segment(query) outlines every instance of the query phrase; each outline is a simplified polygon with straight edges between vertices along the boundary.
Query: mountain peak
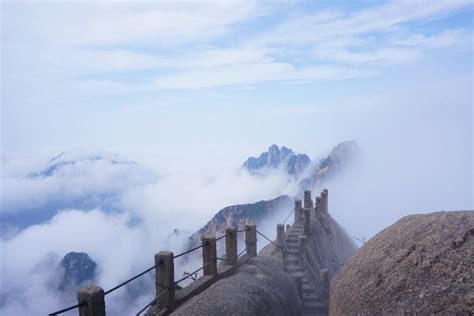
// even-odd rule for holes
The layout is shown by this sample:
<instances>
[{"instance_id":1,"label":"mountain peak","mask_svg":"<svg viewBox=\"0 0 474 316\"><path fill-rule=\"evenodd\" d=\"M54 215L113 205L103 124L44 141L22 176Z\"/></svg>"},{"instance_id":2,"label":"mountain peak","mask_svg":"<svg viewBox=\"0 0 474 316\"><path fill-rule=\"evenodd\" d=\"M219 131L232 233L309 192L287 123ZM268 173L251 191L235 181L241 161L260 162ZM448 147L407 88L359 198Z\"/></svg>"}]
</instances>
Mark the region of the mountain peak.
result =
<instances>
[{"instance_id":1,"label":"mountain peak","mask_svg":"<svg viewBox=\"0 0 474 316\"><path fill-rule=\"evenodd\" d=\"M275 143L269 147L267 152L261 153L259 157L249 157L243 165L244 168L253 173L266 169L276 169L282 167L291 175L295 175L300 173L307 167L310 162L310 160L308 156L304 154L295 154L290 148L283 146L280 148Z\"/></svg>"},{"instance_id":2,"label":"mountain peak","mask_svg":"<svg viewBox=\"0 0 474 316\"><path fill-rule=\"evenodd\" d=\"M61 279L58 287L60 291L76 290L80 285L85 283L94 279L97 265L90 257L87 253L81 252L70 252L64 256L60 263Z\"/></svg>"},{"instance_id":3,"label":"mountain peak","mask_svg":"<svg viewBox=\"0 0 474 316\"><path fill-rule=\"evenodd\" d=\"M319 161L310 177L304 179L300 182L300 186L304 189L312 189L316 186L320 186L324 182L329 180L346 169L357 159L357 155L359 151L359 147L356 141L344 141L335 146L325 158Z\"/></svg>"}]
</instances>

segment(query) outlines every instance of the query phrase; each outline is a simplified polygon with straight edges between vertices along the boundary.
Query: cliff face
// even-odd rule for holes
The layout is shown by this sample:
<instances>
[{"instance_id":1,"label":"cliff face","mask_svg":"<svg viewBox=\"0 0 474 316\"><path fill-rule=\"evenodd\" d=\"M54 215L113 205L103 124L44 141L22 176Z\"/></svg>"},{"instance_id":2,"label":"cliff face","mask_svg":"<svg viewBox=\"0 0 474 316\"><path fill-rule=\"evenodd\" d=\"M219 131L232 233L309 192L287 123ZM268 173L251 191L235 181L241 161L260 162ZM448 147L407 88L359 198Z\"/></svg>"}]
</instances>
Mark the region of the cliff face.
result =
<instances>
[{"instance_id":1,"label":"cliff face","mask_svg":"<svg viewBox=\"0 0 474 316\"><path fill-rule=\"evenodd\" d=\"M330 315L469 315L474 313L474 211L459 211L457 212L441 212L423 215L413 215L404 217L369 240L344 266L334 278L331 284Z\"/></svg>"},{"instance_id":2,"label":"cliff face","mask_svg":"<svg viewBox=\"0 0 474 316\"><path fill-rule=\"evenodd\" d=\"M246 224L253 223L258 224L279 210L283 208L288 210L292 208L292 201L289 196L284 195L268 201L260 201L255 203L229 206L219 211L206 225L191 236L190 239L192 247L201 243L200 239L202 234L216 234L216 236L224 235L225 226L234 226L242 230Z\"/></svg>"},{"instance_id":3,"label":"cliff face","mask_svg":"<svg viewBox=\"0 0 474 316\"><path fill-rule=\"evenodd\" d=\"M338 223L331 217L329 213L323 212L318 214L316 219L311 221L310 235L307 241L308 256L308 260L313 270L318 272L322 269L328 269L331 279L336 273L354 253L358 249L352 239Z\"/></svg>"}]
</instances>

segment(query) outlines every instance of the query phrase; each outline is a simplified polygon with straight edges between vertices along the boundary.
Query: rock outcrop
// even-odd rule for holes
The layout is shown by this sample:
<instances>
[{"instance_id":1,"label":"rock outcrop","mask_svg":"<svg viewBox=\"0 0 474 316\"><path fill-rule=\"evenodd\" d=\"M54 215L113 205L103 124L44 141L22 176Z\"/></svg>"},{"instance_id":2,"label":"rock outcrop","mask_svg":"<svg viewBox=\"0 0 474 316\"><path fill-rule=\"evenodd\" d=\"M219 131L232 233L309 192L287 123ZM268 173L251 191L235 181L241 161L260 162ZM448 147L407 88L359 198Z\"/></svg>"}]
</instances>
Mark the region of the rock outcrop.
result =
<instances>
[{"instance_id":1,"label":"rock outcrop","mask_svg":"<svg viewBox=\"0 0 474 316\"><path fill-rule=\"evenodd\" d=\"M332 280L330 293L330 315L474 315L474 211L458 211L456 212L440 212L423 215L411 215L403 218L379 233L365 244L343 267Z\"/></svg>"},{"instance_id":2,"label":"rock outcrop","mask_svg":"<svg viewBox=\"0 0 474 316\"><path fill-rule=\"evenodd\" d=\"M203 292L191 299L170 315L177 316L186 315L205 315L209 316L232 315L299 315L302 310L301 300L295 283L292 276L285 271L282 259L274 256L259 256L251 259L245 264L241 266L235 274L216 282Z\"/></svg>"},{"instance_id":3,"label":"rock outcrop","mask_svg":"<svg viewBox=\"0 0 474 316\"><path fill-rule=\"evenodd\" d=\"M195 246L201 243L200 239L202 234L214 234L218 236L224 234L225 226L234 226L242 230L246 224L253 223L257 225L280 210L288 210L292 208L292 201L289 196L283 195L271 200L264 200L254 203L230 206L219 211L206 225L196 232L190 237L190 246Z\"/></svg>"},{"instance_id":4,"label":"rock outcrop","mask_svg":"<svg viewBox=\"0 0 474 316\"><path fill-rule=\"evenodd\" d=\"M59 270L60 279L59 282L58 289L62 291L74 292L82 285L93 280L95 276L97 265L90 257L87 253L70 252L64 256L60 263Z\"/></svg>"}]
</instances>

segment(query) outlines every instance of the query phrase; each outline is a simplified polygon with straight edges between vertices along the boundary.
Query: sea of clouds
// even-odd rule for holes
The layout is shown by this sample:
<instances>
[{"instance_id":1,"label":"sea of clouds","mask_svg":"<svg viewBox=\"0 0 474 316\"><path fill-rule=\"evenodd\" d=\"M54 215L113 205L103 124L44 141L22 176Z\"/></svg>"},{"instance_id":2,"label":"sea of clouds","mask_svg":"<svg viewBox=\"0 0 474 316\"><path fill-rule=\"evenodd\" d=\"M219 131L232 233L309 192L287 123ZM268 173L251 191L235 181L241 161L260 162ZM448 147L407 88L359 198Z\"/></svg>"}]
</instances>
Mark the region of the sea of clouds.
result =
<instances>
[{"instance_id":1,"label":"sea of clouds","mask_svg":"<svg viewBox=\"0 0 474 316\"><path fill-rule=\"evenodd\" d=\"M58 159L34 163L27 159L23 165L21 157L6 156L2 163L1 215L2 219L0 248L2 261L0 303L0 310L3 315L29 315L46 314L75 302L75 293L62 293L55 289L59 262L64 255L71 251L88 253L98 265L97 279L93 281L107 290L131 276L153 265L153 255L160 250L171 250L178 253L188 246L187 237L205 224L217 211L226 206L273 198L283 193L292 194L297 193L297 181L280 170L274 170L255 176L240 168L239 163L233 168L213 174L188 170L184 167L177 171L162 170L120 157L110 152L74 150L65 153ZM107 311L114 315L127 315L135 313L153 297L153 279L151 274L130 288L118 290L107 297ZM202 265L198 255L177 262L177 275L181 276L184 271L191 271ZM52 173L46 172L60 161ZM175 228L179 229L180 235L172 234Z\"/></svg>"},{"instance_id":2,"label":"sea of clouds","mask_svg":"<svg viewBox=\"0 0 474 316\"><path fill-rule=\"evenodd\" d=\"M1 271L0 314L5 315L30 315L45 314L75 303L75 293L62 293L55 289L59 261L68 251L85 252L99 265L95 282L106 290L153 265L153 255L160 250L183 251L188 245L187 237L203 226L221 209L227 206L274 198L282 194L298 195L298 180L279 170L268 170L262 175L253 175L241 168L242 161L234 159L234 167L210 161L216 168L197 168L192 163L175 165L168 168L108 153L68 151L63 159L79 161L45 177L32 177L31 172L40 172L52 164L42 157L40 161L23 156L6 155L2 161L1 215L2 219L0 247ZM415 135L409 129L387 132L383 135L361 135L359 142L361 150L358 163L324 185L329 191L329 212L355 239L368 239L404 215L444 210L472 209L472 181L471 152L462 139L456 139L454 130L437 131L434 135L432 130L418 130ZM135 313L148 303L154 296L153 272L106 297L107 311L113 315L127 315ZM176 262L176 276L181 277L184 271L192 271L202 265L200 254ZM276 224L283 221L288 210L280 210L260 228L273 238ZM28 224L15 225L15 221L24 217L32 219ZM33 216L35 211L47 213L47 218ZM96 155L104 159L80 159ZM318 194L321 187L313 191L313 198ZM179 229L180 234L172 234L175 228Z\"/></svg>"}]
</instances>

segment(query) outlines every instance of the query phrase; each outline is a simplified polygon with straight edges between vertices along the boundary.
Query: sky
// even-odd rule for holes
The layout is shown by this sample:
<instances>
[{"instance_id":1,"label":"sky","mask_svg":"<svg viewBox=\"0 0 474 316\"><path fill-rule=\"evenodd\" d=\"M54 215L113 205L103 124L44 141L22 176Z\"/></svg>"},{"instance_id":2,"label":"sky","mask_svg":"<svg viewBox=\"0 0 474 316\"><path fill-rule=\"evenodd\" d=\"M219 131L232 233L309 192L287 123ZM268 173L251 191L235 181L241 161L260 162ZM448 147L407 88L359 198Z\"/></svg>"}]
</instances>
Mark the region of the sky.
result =
<instances>
[{"instance_id":1,"label":"sky","mask_svg":"<svg viewBox=\"0 0 474 316\"><path fill-rule=\"evenodd\" d=\"M240 160L275 143L315 155L339 141L373 131L361 126L369 115L376 121L379 110L404 111L420 98L430 98L432 87L443 87L442 95L461 98L460 102L441 105L433 115L444 116L446 111L459 111L471 116L472 50L472 1L360 1L270 2L266 1L188 2L167 2L55 1L2 1L2 152L55 152L77 147L136 148L140 152L147 147L181 156L184 151L199 154L218 148L224 154L240 155ZM423 84L424 93L418 93L414 87Z\"/></svg>"},{"instance_id":2,"label":"sky","mask_svg":"<svg viewBox=\"0 0 474 316\"><path fill-rule=\"evenodd\" d=\"M0 213L27 217L35 209L48 212L49 220L2 232L0 240L1 266L0 314L8 315L49 313L52 306L60 308L69 300L50 289L52 271L44 268L45 257L56 263L69 251L86 251L102 269L96 281L107 289L147 266L157 248L178 249L183 245L166 242L173 227L191 233L204 225L219 209L233 204L248 203L296 192L297 182L279 171L257 178L239 169L249 156L257 156L272 144L284 145L317 161L343 140L357 140L362 158L356 169L326 184L330 195L330 214L356 238L366 240L404 215L444 210L474 209L473 200L473 7L472 1L364 1L158 1L136 2L95 1L1 1L0 114L1 118ZM65 151L73 159L99 153L109 161L83 161L41 182L25 175L44 169L50 159ZM118 303L114 314L131 314L150 299L145 295L133 299L119 295L110 298ZM110 201L92 209L80 200L110 197ZM138 164L110 164L110 160L134 161Z\"/></svg>"}]
</instances>

